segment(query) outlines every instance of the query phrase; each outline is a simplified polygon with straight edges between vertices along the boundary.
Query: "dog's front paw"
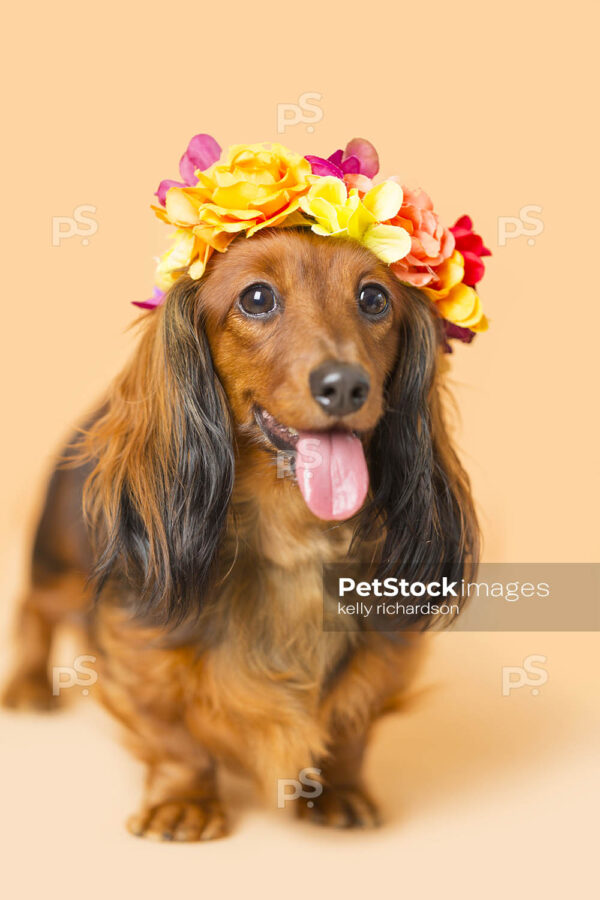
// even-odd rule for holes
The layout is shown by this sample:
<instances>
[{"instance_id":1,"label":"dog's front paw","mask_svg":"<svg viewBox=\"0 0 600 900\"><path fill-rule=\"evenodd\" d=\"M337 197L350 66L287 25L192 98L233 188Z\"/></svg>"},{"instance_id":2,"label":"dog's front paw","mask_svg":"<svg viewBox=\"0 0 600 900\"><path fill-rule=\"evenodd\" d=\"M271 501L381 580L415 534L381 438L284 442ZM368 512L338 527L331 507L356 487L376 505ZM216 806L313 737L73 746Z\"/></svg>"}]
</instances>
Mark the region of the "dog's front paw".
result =
<instances>
[{"instance_id":1,"label":"dog's front paw","mask_svg":"<svg viewBox=\"0 0 600 900\"><path fill-rule=\"evenodd\" d=\"M1 704L7 708L28 711L49 711L56 708L59 704L59 696L53 696L46 672L19 672L15 674L6 687L1 698Z\"/></svg>"},{"instance_id":2,"label":"dog's front paw","mask_svg":"<svg viewBox=\"0 0 600 900\"><path fill-rule=\"evenodd\" d=\"M372 828L380 825L380 817L376 806L361 787L354 785L344 786L325 786L322 793L317 797L310 799L300 798L298 812L299 817L320 825L341 828Z\"/></svg>"},{"instance_id":3,"label":"dog's front paw","mask_svg":"<svg viewBox=\"0 0 600 900\"><path fill-rule=\"evenodd\" d=\"M228 832L226 818L220 801L213 799L208 800L177 800L165 802L147 809L131 817L127 823L127 828L133 835L159 841L173 841L188 842L212 840L226 836Z\"/></svg>"}]
</instances>

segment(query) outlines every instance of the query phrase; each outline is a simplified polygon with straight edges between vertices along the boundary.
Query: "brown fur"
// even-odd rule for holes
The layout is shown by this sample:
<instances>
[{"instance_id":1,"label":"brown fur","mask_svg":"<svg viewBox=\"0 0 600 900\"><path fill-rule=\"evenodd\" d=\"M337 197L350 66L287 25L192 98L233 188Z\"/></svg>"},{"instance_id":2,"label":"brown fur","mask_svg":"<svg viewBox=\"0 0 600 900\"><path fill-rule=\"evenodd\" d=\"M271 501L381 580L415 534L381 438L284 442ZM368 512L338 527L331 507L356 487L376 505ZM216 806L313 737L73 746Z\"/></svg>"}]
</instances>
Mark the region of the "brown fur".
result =
<instances>
[{"instance_id":1,"label":"brown fur","mask_svg":"<svg viewBox=\"0 0 600 900\"><path fill-rule=\"evenodd\" d=\"M361 782L361 762L371 725L381 714L397 706L412 679L422 642L415 632L393 641L384 634L354 630L323 632L322 565L347 559L356 523L331 524L314 518L291 478L276 478L273 456L253 421L253 405L264 406L278 420L297 429L321 430L333 424L311 398L307 375L325 359L360 363L371 377L368 403L342 423L362 433L366 446L386 411L387 385L398 359L400 336L413 299L374 256L354 243L318 238L307 232L274 231L248 241L238 239L224 256L216 254L200 286L183 277L162 307L143 318L140 346L75 448L76 463L54 474L36 541L32 585L21 611L22 663L4 698L9 705L48 705L47 663L54 627L68 614L75 591L81 608L90 600L83 581L130 521L144 534L147 548L139 593L161 582L143 616L136 607L136 571L123 554L101 581L101 597L89 615L89 637L99 658L98 688L103 702L127 728L134 751L149 765L148 789L142 810L128 824L135 834L181 840L216 838L227 831L215 777L218 762L248 772L272 800L277 797L277 778L296 778L301 768L321 767L325 790L312 806L299 805L299 814L335 825L374 824L378 815ZM195 537L185 509L173 511L174 528L165 520L176 465L186 464L192 423L204 440L211 441L210 427L182 396L188 372L171 349L174 334L191 359L203 349L193 342L206 339L215 371L211 408L228 412L213 452L227 454L225 438L230 437L235 468L232 493L210 572L203 573L194 609L180 608L172 562L176 528L184 544ZM435 372L428 393L433 443L460 509L459 529L475 530L467 480L451 447L443 421ZM285 314L269 323L250 320L238 312L234 301L247 284L274 282L285 301ZM376 281L388 289L392 313L380 322L362 322L355 304L359 282ZM354 555L368 559L381 552L385 524L370 532ZM80 512L83 481L90 539L88 543Z\"/></svg>"}]
</instances>

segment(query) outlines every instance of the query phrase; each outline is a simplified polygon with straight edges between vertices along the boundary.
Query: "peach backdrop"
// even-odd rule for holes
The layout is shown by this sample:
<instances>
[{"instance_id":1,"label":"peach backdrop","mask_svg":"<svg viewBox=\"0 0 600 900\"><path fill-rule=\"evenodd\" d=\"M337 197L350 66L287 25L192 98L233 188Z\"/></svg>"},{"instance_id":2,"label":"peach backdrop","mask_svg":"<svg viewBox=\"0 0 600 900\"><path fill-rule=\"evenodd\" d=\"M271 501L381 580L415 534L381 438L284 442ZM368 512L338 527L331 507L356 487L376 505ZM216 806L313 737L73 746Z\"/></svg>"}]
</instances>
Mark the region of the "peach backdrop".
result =
<instances>
[{"instance_id":1,"label":"peach backdrop","mask_svg":"<svg viewBox=\"0 0 600 900\"><path fill-rule=\"evenodd\" d=\"M159 179L177 176L177 161L192 133L209 131L223 144L278 139L300 152L326 155L353 136L367 136L379 149L383 170L428 191L447 223L468 211L494 253L480 289L492 329L469 346L455 349L452 375L462 420L458 441L473 481L485 534L485 559L496 561L592 561L598 554L598 447L597 380L598 306L594 298L597 221L597 4L575 0L568 7L512 0L497 4L459 0L453 3L354 5L315 3L157 3L37 3L11 8L1 63L6 92L2 151L4 340L0 359L4 414L1 511L3 622L8 622L27 533L45 466L71 424L95 400L132 348L130 301L150 294L155 256L166 246L167 231L148 208ZM439 658L459 681L464 676L491 731L505 709L496 684L488 693L464 672L464 655L511 664L550 645L562 680L541 715L552 736L561 732L561 698L569 697L589 732L593 636L466 636L449 638ZM56 725L1 717L15 749L14 770L29 785L27 766L36 766L33 752L23 759L23 747L60 739ZM96 207L97 232L52 244L52 217L70 215L82 204ZM319 120L277 131L278 104L296 103L305 92L321 94ZM371 837L365 864L393 871L404 836L400 824L392 839ZM500 217L518 217L526 206L539 207L540 231L499 242ZM499 812L493 847L506 855L501 821L515 821L523 794L514 782L514 804ZM267 825L259 825L243 845L231 843L222 859L248 860ZM119 803L95 830L123 843ZM472 821L462 825L475 839L490 798L476 794ZM534 802L525 813L540 821L538 853L547 846L545 802ZM577 821L587 813L561 786L562 816ZM586 768L580 760L547 782L545 796ZM319 859L319 879L336 891L331 869L338 847ZM538 879L526 852L520 864L533 885L551 890L561 879ZM185 857L194 886L201 890L202 848ZM507 728L532 737L530 714L518 712ZM118 843L132 879L140 845ZM50 829L59 804L49 794L40 803ZM96 779L88 770L77 793L80 801ZM497 759L493 756L482 783L495 784ZM448 711L456 697L443 703L450 733L458 726ZM75 796L64 764L64 796ZM111 764L116 751L106 751L97 765ZM409 894L419 897L417 865ZM70 724L72 740L83 734L76 720ZM82 892L91 897L88 876L81 881ZM441 874L430 893L446 887Z\"/></svg>"}]
</instances>

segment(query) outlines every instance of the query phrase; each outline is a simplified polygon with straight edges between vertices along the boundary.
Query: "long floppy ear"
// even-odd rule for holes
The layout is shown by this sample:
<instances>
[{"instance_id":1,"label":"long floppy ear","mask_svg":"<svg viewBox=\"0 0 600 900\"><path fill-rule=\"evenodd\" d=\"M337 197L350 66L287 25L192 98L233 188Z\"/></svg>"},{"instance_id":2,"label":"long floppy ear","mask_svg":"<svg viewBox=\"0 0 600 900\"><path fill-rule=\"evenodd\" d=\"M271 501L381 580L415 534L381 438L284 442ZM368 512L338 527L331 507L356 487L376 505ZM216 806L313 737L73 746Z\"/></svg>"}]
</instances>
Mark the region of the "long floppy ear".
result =
<instances>
[{"instance_id":1,"label":"long floppy ear","mask_svg":"<svg viewBox=\"0 0 600 900\"><path fill-rule=\"evenodd\" d=\"M123 578L131 590L134 613L155 624L175 625L197 612L210 585L233 485L234 462L231 421L224 391L216 375L198 310L198 283L182 277L169 292L163 305L148 316L141 342L130 364L113 384L106 406L83 437L84 452L97 463L85 486L84 503L95 546L94 582L99 593L109 578Z\"/></svg>"},{"instance_id":2,"label":"long floppy ear","mask_svg":"<svg viewBox=\"0 0 600 900\"><path fill-rule=\"evenodd\" d=\"M369 461L373 498L359 526L359 536L371 536L384 528L385 537L381 554L380 577L394 576L412 582L437 581L445 575L452 582L473 575L478 559L479 533L467 476L454 450L445 424L440 394L440 330L428 300L418 289L404 288L405 312L399 340L397 363L387 386L387 409L374 434L369 450ZM386 622L385 628L428 627L434 623L430 616L414 616Z\"/></svg>"}]
</instances>

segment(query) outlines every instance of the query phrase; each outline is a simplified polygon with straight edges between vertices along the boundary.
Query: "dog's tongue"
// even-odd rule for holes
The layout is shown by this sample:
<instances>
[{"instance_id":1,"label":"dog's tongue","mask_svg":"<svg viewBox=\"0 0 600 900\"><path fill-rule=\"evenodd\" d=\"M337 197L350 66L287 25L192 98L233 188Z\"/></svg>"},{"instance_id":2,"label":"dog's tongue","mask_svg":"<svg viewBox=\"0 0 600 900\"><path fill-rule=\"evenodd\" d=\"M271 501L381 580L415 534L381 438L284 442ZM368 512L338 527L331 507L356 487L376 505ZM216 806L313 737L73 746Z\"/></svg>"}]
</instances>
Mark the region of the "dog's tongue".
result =
<instances>
[{"instance_id":1,"label":"dog's tongue","mask_svg":"<svg viewBox=\"0 0 600 900\"><path fill-rule=\"evenodd\" d=\"M349 518L361 508L367 494L369 483L368 471L361 441L351 433L335 432L300 432L297 446L296 475L303 498L313 514L324 520L341 520Z\"/></svg>"}]
</instances>

